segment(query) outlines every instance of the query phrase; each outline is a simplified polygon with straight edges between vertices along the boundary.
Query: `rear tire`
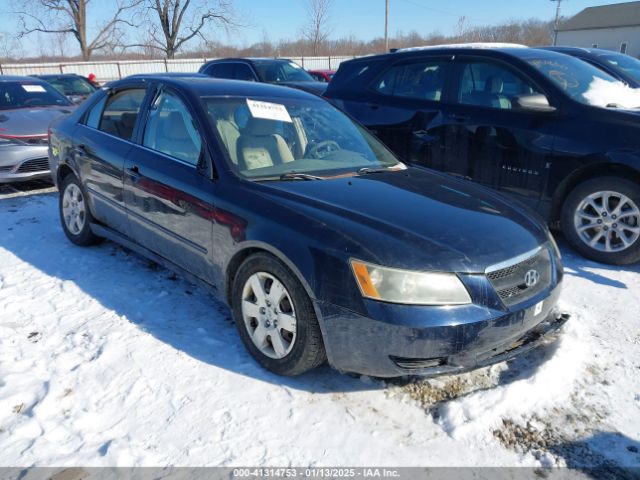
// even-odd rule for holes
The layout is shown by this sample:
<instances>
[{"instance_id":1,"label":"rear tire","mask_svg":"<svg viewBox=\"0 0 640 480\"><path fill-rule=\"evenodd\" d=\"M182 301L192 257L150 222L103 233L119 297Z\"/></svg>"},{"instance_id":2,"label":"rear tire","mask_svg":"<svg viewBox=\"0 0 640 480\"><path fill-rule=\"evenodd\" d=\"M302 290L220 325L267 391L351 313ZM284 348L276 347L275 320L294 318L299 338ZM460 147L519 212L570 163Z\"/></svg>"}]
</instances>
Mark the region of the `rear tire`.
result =
<instances>
[{"instance_id":1,"label":"rear tire","mask_svg":"<svg viewBox=\"0 0 640 480\"><path fill-rule=\"evenodd\" d=\"M247 258L238 269L233 282L231 303L233 316L241 338L246 348L260 365L276 374L288 376L298 375L319 366L325 362L326 356L319 324L311 301L301 283L289 269L274 257L266 253L257 253Z\"/></svg>"},{"instance_id":2,"label":"rear tire","mask_svg":"<svg viewBox=\"0 0 640 480\"><path fill-rule=\"evenodd\" d=\"M609 176L588 180L580 184L569 194L563 206L561 220L562 230L569 243L584 256L594 261L616 265L625 265L640 261L640 185L636 182L618 177Z\"/></svg>"},{"instance_id":3,"label":"rear tire","mask_svg":"<svg viewBox=\"0 0 640 480\"><path fill-rule=\"evenodd\" d=\"M75 175L69 173L62 181L60 186L59 205L59 211L61 224L65 234L70 241L79 246L89 246L94 245L102 241L102 238L95 235L91 230L90 225L94 220L89 209L86 195L79 181Z\"/></svg>"}]
</instances>

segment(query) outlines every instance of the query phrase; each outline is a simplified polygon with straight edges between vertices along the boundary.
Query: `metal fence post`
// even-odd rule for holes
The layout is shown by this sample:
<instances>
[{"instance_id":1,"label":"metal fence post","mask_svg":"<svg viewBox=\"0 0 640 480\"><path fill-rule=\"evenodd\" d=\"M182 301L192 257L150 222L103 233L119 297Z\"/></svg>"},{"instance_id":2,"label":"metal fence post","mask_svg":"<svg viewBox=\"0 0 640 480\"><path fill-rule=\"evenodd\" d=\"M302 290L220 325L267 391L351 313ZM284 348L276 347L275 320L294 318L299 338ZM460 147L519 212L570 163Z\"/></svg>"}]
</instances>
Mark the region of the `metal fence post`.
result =
<instances>
[{"instance_id":1,"label":"metal fence post","mask_svg":"<svg viewBox=\"0 0 640 480\"><path fill-rule=\"evenodd\" d=\"M3 75L4 74L1 62L0 64L0 75Z\"/></svg>"},{"instance_id":2,"label":"metal fence post","mask_svg":"<svg viewBox=\"0 0 640 480\"><path fill-rule=\"evenodd\" d=\"M63 69L63 65L61 64L59 64L59 70L62 75L64 73Z\"/></svg>"},{"instance_id":3,"label":"metal fence post","mask_svg":"<svg viewBox=\"0 0 640 480\"><path fill-rule=\"evenodd\" d=\"M120 79L122 79L121 69L120 64L120 62L116 62L118 73L119 80Z\"/></svg>"},{"instance_id":4,"label":"metal fence post","mask_svg":"<svg viewBox=\"0 0 640 480\"><path fill-rule=\"evenodd\" d=\"M303 55L301 58L302 67L305 68L305 58Z\"/></svg>"},{"instance_id":5,"label":"metal fence post","mask_svg":"<svg viewBox=\"0 0 640 480\"><path fill-rule=\"evenodd\" d=\"M167 58L164 58L165 72L169 72Z\"/></svg>"}]
</instances>

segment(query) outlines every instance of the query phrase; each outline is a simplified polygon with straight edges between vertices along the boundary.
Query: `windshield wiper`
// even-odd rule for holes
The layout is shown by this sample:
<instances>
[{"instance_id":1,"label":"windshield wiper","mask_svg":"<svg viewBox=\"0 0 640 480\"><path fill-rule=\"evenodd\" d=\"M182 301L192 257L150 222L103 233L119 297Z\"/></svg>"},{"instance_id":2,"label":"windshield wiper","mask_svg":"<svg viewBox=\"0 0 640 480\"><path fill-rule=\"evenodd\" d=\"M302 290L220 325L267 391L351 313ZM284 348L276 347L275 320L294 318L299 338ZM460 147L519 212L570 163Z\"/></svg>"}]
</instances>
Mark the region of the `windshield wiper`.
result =
<instances>
[{"instance_id":1,"label":"windshield wiper","mask_svg":"<svg viewBox=\"0 0 640 480\"><path fill-rule=\"evenodd\" d=\"M324 180L323 177L302 173L293 172L289 172L281 175L279 178L281 181L288 180L303 180L307 181L316 180Z\"/></svg>"}]
</instances>

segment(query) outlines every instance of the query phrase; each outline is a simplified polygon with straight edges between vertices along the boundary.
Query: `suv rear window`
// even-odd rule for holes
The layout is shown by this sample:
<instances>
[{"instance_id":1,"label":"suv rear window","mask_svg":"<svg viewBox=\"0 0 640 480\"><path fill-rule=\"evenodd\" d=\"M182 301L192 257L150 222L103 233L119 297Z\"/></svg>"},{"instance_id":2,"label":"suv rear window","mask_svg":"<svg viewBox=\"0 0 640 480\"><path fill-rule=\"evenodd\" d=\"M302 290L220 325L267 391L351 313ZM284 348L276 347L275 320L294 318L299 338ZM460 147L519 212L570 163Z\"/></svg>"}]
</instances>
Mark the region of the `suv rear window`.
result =
<instances>
[{"instance_id":1,"label":"suv rear window","mask_svg":"<svg viewBox=\"0 0 640 480\"><path fill-rule=\"evenodd\" d=\"M374 85L374 89L380 93L393 96L424 100L441 101L446 79L446 70L447 62L443 61L423 61L419 62L398 65L391 67Z\"/></svg>"}]
</instances>

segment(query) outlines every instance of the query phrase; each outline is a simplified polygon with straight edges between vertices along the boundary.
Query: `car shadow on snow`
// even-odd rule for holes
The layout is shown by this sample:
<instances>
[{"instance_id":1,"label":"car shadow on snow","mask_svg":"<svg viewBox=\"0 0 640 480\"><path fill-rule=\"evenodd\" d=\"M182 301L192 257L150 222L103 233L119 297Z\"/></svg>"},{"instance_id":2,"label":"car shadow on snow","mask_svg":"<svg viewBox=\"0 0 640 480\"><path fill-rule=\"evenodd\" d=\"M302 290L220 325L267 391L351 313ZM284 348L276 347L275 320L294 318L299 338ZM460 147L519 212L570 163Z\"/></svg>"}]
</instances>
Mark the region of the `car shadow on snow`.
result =
<instances>
[{"instance_id":1,"label":"car shadow on snow","mask_svg":"<svg viewBox=\"0 0 640 480\"><path fill-rule=\"evenodd\" d=\"M587 279L593 283L605 286L623 289L627 289L627 285L621 281L610 278L607 274L608 272L617 273L623 271L640 273L640 263L629 265L609 265L596 262L586 259L572 249L566 241L561 235L557 235L556 238L562 251L565 275L573 276Z\"/></svg>"},{"instance_id":2,"label":"car shadow on snow","mask_svg":"<svg viewBox=\"0 0 640 480\"><path fill-rule=\"evenodd\" d=\"M636 480L640 478L640 442L617 432L599 431L589 437L582 439L551 445L548 450L554 455L563 459L566 463L567 467L581 470L590 477L597 480Z\"/></svg>"}]
</instances>

